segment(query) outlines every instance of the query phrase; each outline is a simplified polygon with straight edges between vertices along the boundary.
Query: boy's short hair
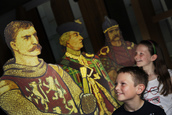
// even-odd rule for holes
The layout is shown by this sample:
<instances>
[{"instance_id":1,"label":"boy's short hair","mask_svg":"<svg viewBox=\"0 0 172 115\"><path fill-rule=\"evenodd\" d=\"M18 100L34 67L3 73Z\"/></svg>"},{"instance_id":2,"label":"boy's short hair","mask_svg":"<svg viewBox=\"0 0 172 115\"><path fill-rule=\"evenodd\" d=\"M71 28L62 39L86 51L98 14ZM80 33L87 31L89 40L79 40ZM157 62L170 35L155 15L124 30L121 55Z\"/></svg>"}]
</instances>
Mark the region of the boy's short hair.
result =
<instances>
[{"instance_id":1,"label":"boy's short hair","mask_svg":"<svg viewBox=\"0 0 172 115\"><path fill-rule=\"evenodd\" d=\"M133 66L126 66L128 67L124 67L120 69L117 73L117 74L122 73L127 73L131 74L132 78L133 78L134 86L137 86L139 84L144 84L145 86L145 88L141 95L141 99L143 96L143 94L146 89L148 81L148 75L141 67Z\"/></svg>"}]
</instances>

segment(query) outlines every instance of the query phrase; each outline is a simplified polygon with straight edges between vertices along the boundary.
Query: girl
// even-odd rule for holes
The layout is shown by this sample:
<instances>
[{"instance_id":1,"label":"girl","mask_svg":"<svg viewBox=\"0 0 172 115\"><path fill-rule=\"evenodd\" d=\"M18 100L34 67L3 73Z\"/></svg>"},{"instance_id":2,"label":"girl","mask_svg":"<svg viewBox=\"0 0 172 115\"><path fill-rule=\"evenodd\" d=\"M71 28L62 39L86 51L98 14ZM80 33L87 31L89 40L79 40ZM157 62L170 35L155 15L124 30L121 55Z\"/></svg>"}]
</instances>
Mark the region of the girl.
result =
<instances>
[{"instance_id":1,"label":"girl","mask_svg":"<svg viewBox=\"0 0 172 115\"><path fill-rule=\"evenodd\" d=\"M170 77L170 70L168 70L164 60L163 55L160 48L157 43L151 40L142 40L138 45L136 49L136 54L134 58L136 62L136 65L143 68L147 73L149 75L148 80L149 80L148 85L144 94L144 99L147 100L152 103L160 106L164 109L167 115L172 115L172 77Z\"/></svg>"}]
</instances>

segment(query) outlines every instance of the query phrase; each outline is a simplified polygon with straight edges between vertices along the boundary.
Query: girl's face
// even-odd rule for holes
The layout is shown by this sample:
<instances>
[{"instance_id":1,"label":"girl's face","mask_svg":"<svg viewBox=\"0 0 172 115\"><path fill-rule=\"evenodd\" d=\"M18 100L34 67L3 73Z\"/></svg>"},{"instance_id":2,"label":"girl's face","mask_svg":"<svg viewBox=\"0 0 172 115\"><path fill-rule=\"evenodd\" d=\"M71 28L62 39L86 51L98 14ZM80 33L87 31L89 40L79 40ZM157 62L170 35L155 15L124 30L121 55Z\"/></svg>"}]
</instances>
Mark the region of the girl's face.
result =
<instances>
[{"instance_id":1,"label":"girl's face","mask_svg":"<svg viewBox=\"0 0 172 115\"><path fill-rule=\"evenodd\" d=\"M134 58L136 62L136 65L139 67L143 67L151 65L155 59L153 58L153 54L151 57L150 51L149 53L148 47L142 44L139 44L136 49L136 53Z\"/></svg>"}]
</instances>

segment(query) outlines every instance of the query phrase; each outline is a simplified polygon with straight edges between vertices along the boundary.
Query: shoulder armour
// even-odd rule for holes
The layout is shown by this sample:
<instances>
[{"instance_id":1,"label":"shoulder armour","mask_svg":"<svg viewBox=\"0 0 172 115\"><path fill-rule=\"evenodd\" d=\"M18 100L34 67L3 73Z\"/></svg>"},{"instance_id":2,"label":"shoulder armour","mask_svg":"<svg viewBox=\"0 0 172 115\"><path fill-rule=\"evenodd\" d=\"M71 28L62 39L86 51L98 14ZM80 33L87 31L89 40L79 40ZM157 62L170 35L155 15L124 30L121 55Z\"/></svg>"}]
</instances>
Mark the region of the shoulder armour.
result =
<instances>
[{"instance_id":1,"label":"shoulder armour","mask_svg":"<svg viewBox=\"0 0 172 115\"><path fill-rule=\"evenodd\" d=\"M135 44L132 42L127 42L127 49L133 49Z\"/></svg>"},{"instance_id":2,"label":"shoulder armour","mask_svg":"<svg viewBox=\"0 0 172 115\"><path fill-rule=\"evenodd\" d=\"M95 54L91 54L85 53L85 56L90 58L95 56L93 55Z\"/></svg>"},{"instance_id":3,"label":"shoulder armour","mask_svg":"<svg viewBox=\"0 0 172 115\"><path fill-rule=\"evenodd\" d=\"M98 55L98 56L103 55L107 55L109 52L109 46L105 46L102 48L101 49Z\"/></svg>"}]
</instances>

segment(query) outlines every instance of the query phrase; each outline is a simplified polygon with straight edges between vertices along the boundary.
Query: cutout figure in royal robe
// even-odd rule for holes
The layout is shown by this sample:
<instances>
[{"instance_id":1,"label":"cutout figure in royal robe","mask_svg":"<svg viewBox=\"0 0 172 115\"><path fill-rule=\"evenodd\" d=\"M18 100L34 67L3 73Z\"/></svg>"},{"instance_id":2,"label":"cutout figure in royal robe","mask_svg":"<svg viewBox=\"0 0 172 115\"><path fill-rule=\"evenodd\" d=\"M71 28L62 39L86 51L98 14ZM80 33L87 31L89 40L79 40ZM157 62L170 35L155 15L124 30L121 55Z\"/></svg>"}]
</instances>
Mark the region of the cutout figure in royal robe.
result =
<instances>
[{"instance_id":1,"label":"cutout figure in royal robe","mask_svg":"<svg viewBox=\"0 0 172 115\"><path fill-rule=\"evenodd\" d=\"M14 54L14 58L7 61L3 67L4 71L3 75L0 79L0 106L7 114L26 115L41 115L64 114L83 114L83 110L80 105L81 101L80 98L83 94L82 90L78 86L73 80L68 73L63 70L59 65L48 64L42 59L37 57L41 52L41 46L39 43L36 31L33 24L29 21L11 21L6 27L4 33L6 42L8 46ZM87 109L87 107L82 106L82 107Z\"/></svg>"},{"instance_id":2,"label":"cutout figure in royal robe","mask_svg":"<svg viewBox=\"0 0 172 115\"><path fill-rule=\"evenodd\" d=\"M120 30L119 25L115 20L111 19L110 19L106 16L105 15L105 20L102 25L103 33L105 34L106 46L103 47L97 54L100 58L101 61L109 76L111 80L115 83L115 80L117 75L117 71L122 67L127 66L131 66L135 64L134 58L135 54L136 45L132 42L126 41L124 40L122 34Z\"/></svg>"},{"instance_id":3,"label":"cutout figure in royal robe","mask_svg":"<svg viewBox=\"0 0 172 115\"><path fill-rule=\"evenodd\" d=\"M87 53L81 52L81 48L83 48L83 42L82 44L83 37L80 35L83 30L83 27L81 23L80 24L75 22L68 22L61 25L57 28L57 32L62 36L59 38L60 44L66 47L66 51L64 57L63 55L62 60L60 63L63 69L67 71L78 85L79 87L83 89L84 93L88 95L88 102L85 98L85 103L82 104L88 104L91 108L95 108L94 113L95 114L103 115L106 114L111 115L113 111L117 109L120 105L119 104L111 94L111 91L114 90L114 85L111 81L109 77L99 59L99 57L93 54L89 54ZM92 95L96 101L91 101L89 97L91 95ZM94 107L94 103L92 102L96 102L96 107Z\"/></svg>"}]
</instances>

